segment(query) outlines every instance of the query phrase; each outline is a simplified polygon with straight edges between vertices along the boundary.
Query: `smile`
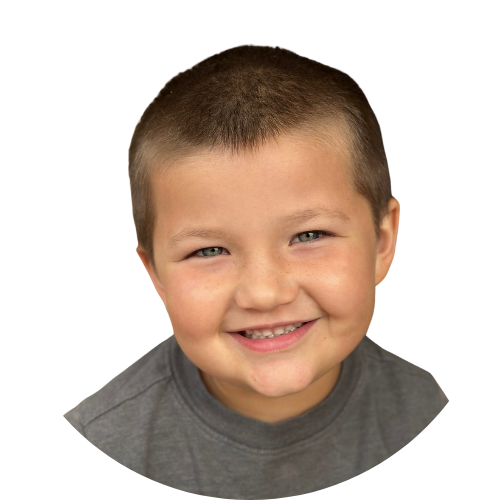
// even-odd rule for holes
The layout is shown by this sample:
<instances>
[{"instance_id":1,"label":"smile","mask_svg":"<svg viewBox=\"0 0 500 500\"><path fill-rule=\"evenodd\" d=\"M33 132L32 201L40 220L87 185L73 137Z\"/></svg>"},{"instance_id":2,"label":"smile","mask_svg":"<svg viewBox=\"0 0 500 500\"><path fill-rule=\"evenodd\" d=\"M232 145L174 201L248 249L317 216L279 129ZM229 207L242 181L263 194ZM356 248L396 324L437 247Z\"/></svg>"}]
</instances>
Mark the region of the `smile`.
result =
<instances>
[{"instance_id":1,"label":"smile","mask_svg":"<svg viewBox=\"0 0 500 500\"><path fill-rule=\"evenodd\" d=\"M318 321L319 318L314 320L303 323L298 323L276 327L272 329L256 330L250 330L235 332L227 332L228 336L238 343L242 347L258 353L266 353L274 351L280 351L291 347L305 337Z\"/></svg>"},{"instance_id":2,"label":"smile","mask_svg":"<svg viewBox=\"0 0 500 500\"><path fill-rule=\"evenodd\" d=\"M269 339L280 336L285 335L294 331L306 324L306 322L302 323L298 323L276 327L271 329L255 330L249 330L238 332L241 335L253 340L264 339Z\"/></svg>"}]
</instances>

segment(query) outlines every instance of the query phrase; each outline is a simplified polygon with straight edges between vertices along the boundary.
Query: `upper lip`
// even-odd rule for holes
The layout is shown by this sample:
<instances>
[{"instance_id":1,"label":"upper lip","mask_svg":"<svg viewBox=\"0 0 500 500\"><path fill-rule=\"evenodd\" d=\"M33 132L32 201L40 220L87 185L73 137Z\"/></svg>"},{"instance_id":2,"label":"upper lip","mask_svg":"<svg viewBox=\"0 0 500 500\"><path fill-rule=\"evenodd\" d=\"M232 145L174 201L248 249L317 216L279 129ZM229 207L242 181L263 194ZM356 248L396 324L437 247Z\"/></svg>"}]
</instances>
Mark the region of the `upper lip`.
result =
<instances>
[{"instance_id":1,"label":"upper lip","mask_svg":"<svg viewBox=\"0 0 500 500\"><path fill-rule=\"evenodd\" d=\"M291 320L293 321L289 321L269 324L264 324L252 326L230 331L227 333L236 333L241 331L252 330L260 330L277 328L277 327L295 324L300 323L306 323L314 320Z\"/></svg>"}]
</instances>

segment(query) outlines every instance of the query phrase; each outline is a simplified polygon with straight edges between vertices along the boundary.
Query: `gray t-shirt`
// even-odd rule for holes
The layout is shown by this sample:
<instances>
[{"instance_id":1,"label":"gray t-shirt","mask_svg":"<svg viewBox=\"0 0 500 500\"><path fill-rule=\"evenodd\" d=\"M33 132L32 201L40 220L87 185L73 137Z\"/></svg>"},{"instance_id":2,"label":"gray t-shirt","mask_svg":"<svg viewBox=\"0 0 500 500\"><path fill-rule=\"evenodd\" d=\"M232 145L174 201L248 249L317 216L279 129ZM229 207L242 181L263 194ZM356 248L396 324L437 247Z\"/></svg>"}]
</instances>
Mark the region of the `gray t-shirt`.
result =
<instances>
[{"instance_id":1,"label":"gray t-shirt","mask_svg":"<svg viewBox=\"0 0 500 500\"><path fill-rule=\"evenodd\" d=\"M405 446L433 420L448 402L446 397L431 374L386 351L366 337L343 362L338 383L325 400L301 415L278 423L267 423L244 416L226 407L210 394L202 381L198 368L188 359L172 335L94 394L66 414L65 418L94 445L115 460L136 472L166 485L185 491L213 497L237 499L271 499L310 493L347 480L377 465Z\"/></svg>"}]
</instances>

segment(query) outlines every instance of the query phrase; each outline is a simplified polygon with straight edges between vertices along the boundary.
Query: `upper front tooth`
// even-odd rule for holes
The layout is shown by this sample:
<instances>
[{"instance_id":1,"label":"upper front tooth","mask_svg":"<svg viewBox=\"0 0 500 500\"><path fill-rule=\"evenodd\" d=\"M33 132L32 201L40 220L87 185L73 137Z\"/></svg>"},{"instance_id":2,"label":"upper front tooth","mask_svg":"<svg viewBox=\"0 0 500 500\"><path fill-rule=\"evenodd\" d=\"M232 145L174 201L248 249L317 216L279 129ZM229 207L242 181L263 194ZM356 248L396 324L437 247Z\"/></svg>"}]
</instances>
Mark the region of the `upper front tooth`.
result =
<instances>
[{"instance_id":1,"label":"upper front tooth","mask_svg":"<svg viewBox=\"0 0 500 500\"><path fill-rule=\"evenodd\" d=\"M273 329L253 330L246 330L246 333L250 334L254 334L255 336L259 336L266 337L272 335L280 335L286 332L291 331L295 326L295 329L299 327L303 323L295 323L297 324L292 324L284 326L277 327Z\"/></svg>"}]
</instances>

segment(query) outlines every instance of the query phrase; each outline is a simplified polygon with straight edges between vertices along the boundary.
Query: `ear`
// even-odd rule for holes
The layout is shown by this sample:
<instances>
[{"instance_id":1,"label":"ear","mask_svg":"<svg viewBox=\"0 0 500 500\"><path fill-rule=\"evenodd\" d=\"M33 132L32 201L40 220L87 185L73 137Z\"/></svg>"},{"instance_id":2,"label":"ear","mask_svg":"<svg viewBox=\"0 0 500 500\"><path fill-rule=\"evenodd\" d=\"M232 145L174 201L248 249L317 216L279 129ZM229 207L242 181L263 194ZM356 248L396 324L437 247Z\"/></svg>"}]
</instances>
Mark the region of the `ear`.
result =
<instances>
[{"instance_id":1,"label":"ear","mask_svg":"<svg viewBox=\"0 0 500 500\"><path fill-rule=\"evenodd\" d=\"M139 245L136 250L148 273L154 285L156 290L165 305L165 292L164 287L153 266L151 262L148 257L147 252Z\"/></svg>"},{"instance_id":2,"label":"ear","mask_svg":"<svg viewBox=\"0 0 500 500\"><path fill-rule=\"evenodd\" d=\"M387 214L386 215L381 222L380 233L380 238L377 245L375 277L375 285L378 285L384 279L388 272L394 257L399 224L400 206L399 202L395 198L391 198L388 204Z\"/></svg>"}]
</instances>

